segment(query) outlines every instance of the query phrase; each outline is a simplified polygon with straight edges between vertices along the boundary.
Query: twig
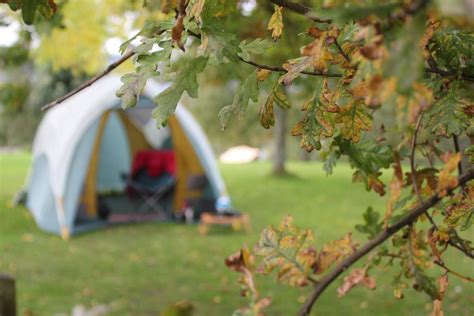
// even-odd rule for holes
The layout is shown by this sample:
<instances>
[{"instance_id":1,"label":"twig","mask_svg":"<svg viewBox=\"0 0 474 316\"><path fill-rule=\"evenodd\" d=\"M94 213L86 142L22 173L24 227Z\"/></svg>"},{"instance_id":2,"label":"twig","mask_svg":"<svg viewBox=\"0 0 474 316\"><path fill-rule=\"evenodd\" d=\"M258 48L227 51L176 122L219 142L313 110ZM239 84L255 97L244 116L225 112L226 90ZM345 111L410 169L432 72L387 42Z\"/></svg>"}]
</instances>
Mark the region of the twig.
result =
<instances>
[{"instance_id":1,"label":"twig","mask_svg":"<svg viewBox=\"0 0 474 316\"><path fill-rule=\"evenodd\" d=\"M417 120L415 125L415 129L413 134L411 146L410 159L411 177L414 190L418 200L419 204L422 204L422 199L419 191L418 184L416 180L416 171L415 164L414 159L415 161L415 155L416 145L417 135L421 125L422 113L420 113Z\"/></svg>"},{"instance_id":2,"label":"twig","mask_svg":"<svg viewBox=\"0 0 474 316\"><path fill-rule=\"evenodd\" d=\"M456 154L460 152L460 148L457 135L453 134L453 141ZM459 174L462 174L462 161L460 160L458 164L458 170Z\"/></svg>"},{"instance_id":3,"label":"twig","mask_svg":"<svg viewBox=\"0 0 474 316\"><path fill-rule=\"evenodd\" d=\"M259 64L255 62L246 60L240 57L238 57L242 62L246 63L255 67L272 71L277 72L287 72L289 71L280 66L272 66L261 64ZM342 75L337 73L328 73L316 72L302 71L301 73L303 74L315 76L330 77L342 77Z\"/></svg>"},{"instance_id":4,"label":"twig","mask_svg":"<svg viewBox=\"0 0 474 316\"><path fill-rule=\"evenodd\" d=\"M410 161L411 173L411 177L414 190L417 198L420 205L424 202L419 191L418 184L416 180L416 170L414 161L415 157L415 153L417 136L419 130L421 126L421 121L423 113L420 113L416 123L411 145ZM448 243L455 248L459 250L469 257L474 259L474 255L469 250L465 248L464 244L459 243L461 239L457 233L454 229L449 229L455 236L458 243L450 239L449 239ZM427 210L425 213L425 215L428 219L433 227L437 230L439 230L439 228ZM461 189L465 186L461 185ZM462 169L460 173L462 175Z\"/></svg>"},{"instance_id":5,"label":"twig","mask_svg":"<svg viewBox=\"0 0 474 316\"><path fill-rule=\"evenodd\" d=\"M426 199L423 203L415 207L398 221L380 233L340 263L329 273L325 275L315 287L313 291L307 299L300 310L299 315L308 315L310 312L315 302L328 286L341 274L361 258L385 241L404 227L414 222L419 217L441 200L438 194L434 194L430 198ZM474 179L474 168L470 168L462 175L458 179L458 186L449 190L450 193L461 185L473 179Z\"/></svg>"},{"instance_id":6,"label":"twig","mask_svg":"<svg viewBox=\"0 0 474 316\"><path fill-rule=\"evenodd\" d=\"M418 184L416 177L415 158L415 153L416 147L417 135L421 126L421 122L423 114L424 113L420 113L416 122L411 146L410 161L411 174L412 184L420 206L423 202L421 195L419 191ZM427 210L425 214L426 215L431 224L437 229L438 228L436 224L433 219L428 212Z\"/></svg>"},{"instance_id":7,"label":"twig","mask_svg":"<svg viewBox=\"0 0 474 316\"><path fill-rule=\"evenodd\" d=\"M437 261L435 261L435 264L446 270L448 272L462 279L470 282L474 282L474 278L468 277L461 274L457 272L452 270L445 265L444 263Z\"/></svg>"},{"instance_id":8,"label":"twig","mask_svg":"<svg viewBox=\"0 0 474 316\"><path fill-rule=\"evenodd\" d=\"M100 79L105 76L124 62L134 55L134 51L130 51L124 55L118 60L115 62L110 64L104 71L93 77L88 80L76 88L72 90L66 94L43 106L40 110L46 110L51 108L59 104L86 88L90 86Z\"/></svg>"},{"instance_id":9,"label":"twig","mask_svg":"<svg viewBox=\"0 0 474 316\"><path fill-rule=\"evenodd\" d=\"M332 19L323 19L316 17L310 16L307 14L311 12L311 9L308 7L302 4L283 0L271 0L269 1L277 5L288 9L293 12L298 14L303 15L315 22L322 23L328 23L328 24L332 23Z\"/></svg>"},{"instance_id":10,"label":"twig","mask_svg":"<svg viewBox=\"0 0 474 316\"><path fill-rule=\"evenodd\" d=\"M444 77L456 77L459 75L446 71L445 71L435 67L426 67L425 70L425 72L436 74L437 74ZM474 77L465 74L461 74L461 78L467 81L471 81L474 82Z\"/></svg>"},{"instance_id":11,"label":"twig","mask_svg":"<svg viewBox=\"0 0 474 316\"><path fill-rule=\"evenodd\" d=\"M47 110L61 103L67 99L93 84L100 79L105 76L135 54L130 50L127 54L123 55L120 59L115 62L110 64L104 71L91 78L73 90L62 96L41 107L41 110ZM284 7L296 13L303 15L316 22L325 23L332 23L331 19L322 19L306 15L312 10L310 8L298 3L290 2L283 0L271 0L269 1L275 4ZM262 69L265 69L277 72L287 72L287 70L282 67L276 66L270 66L262 64L258 64L254 62L245 60L239 57L240 60L246 63ZM302 74L326 77L335 77L340 78L343 74L335 73L327 73L303 71ZM447 77L453 77L455 75L437 68L430 67L432 68L425 68L425 71ZM340 52L348 62L350 62L350 58L342 49L336 40L335 44ZM201 35L187 29L188 34L197 38L201 38ZM474 81L474 78L463 74L462 78L469 81ZM416 7L417 10L423 7L428 1L420 1L420 5ZM415 10L412 9L405 11L409 14L413 14Z\"/></svg>"},{"instance_id":12,"label":"twig","mask_svg":"<svg viewBox=\"0 0 474 316\"><path fill-rule=\"evenodd\" d=\"M339 52L349 64L351 63L351 59L350 58L344 51L338 42L336 38L334 42L334 43L336 46Z\"/></svg>"}]
</instances>

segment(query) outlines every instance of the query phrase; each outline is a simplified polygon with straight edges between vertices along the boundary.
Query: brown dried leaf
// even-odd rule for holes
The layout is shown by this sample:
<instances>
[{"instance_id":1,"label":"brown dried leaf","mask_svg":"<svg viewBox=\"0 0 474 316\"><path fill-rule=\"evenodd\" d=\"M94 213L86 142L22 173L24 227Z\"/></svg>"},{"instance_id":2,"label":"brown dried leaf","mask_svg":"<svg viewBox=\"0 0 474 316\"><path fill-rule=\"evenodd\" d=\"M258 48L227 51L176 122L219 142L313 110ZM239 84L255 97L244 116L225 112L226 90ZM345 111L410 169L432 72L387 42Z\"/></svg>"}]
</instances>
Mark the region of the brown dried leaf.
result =
<instances>
[{"instance_id":1,"label":"brown dried leaf","mask_svg":"<svg viewBox=\"0 0 474 316\"><path fill-rule=\"evenodd\" d=\"M440 298L433 301L433 309L430 315L431 316L444 316L444 313L442 309L442 300L446 291L448 283L448 277L447 273L438 278L439 290L439 294Z\"/></svg>"},{"instance_id":2,"label":"brown dried leaf","mask_svg":"<svg viewBox=\"0 0 474 316\"><path fill-rule=\"evenodd\" d=\"M179 15L176 21L176 25L172 28L171 35L173 42L183 51L185 51L184 46L184 45L181 41L182 34L184 30L184 16L180 15Z\"/></svg>"},{"instance_id":3,"label":"brown dried leaf","mask_svg":"<svg viewBox=\"0 0 474 316\"><path fill-rule=\"evenodd\" d=\"M376 284L375 280L367 275L367 270L359 268L357 269L353 269L349 275L345 277L342 285L337 289L338 297L342 297L348 293L352 288L359 284L363 285L369 289L372 290L376 288Z\"/></svg>"},{"instance_id":4,"label":"brown dried leaf","mask_svg":"<svg viewBox=\"0 0 474 316\"><path fill-rule=\"evenodd\" d=\"M239 282L243 285L244 289L242 292L242 296L247 296L251 294L253 298L254 297L258 297L258 292L256 288L253 273L253 262L254 260L247 247L245 247L236 253L232 255L225 259L225 263L227 267L236 271L242 273Z\"/></svg>"},{"instance_id":5,"label":"brown dried leaf","mask_svg":"<svg viewBox=\"0 0 474 316\"><path fill-rule=\"evenodd\" d=\"M246 269L252 269L253 261L253 259L249 252L248 248L244 248L225 259L225 262L226 266L233 270L238 272L242 272Z\"/></svg>"},{"instance_id":6,"label":"brown dried leaf","mask_svg":"<svg viewBox=\"0 0 474 316\"><path fill-rule=\"evenodd\" d=\"M368 45L360 48L359 50L361 54L361 55L370 60L375 60L384 58L387 54L385 47L375 43Z\"/></svg>"},{"instance_id":7,"label":"brown dried leaf","mask_svg":"<svg viewBox=\"0 0 474 316\"><path fill-rule=\"evenodd\" d=\"M436 261L440 262L442 261L441 254L437 247L437 244L439 240L439 236L436 232L435 228L433 226L430 230L429 228L427 235L428 239L428 243L431 249L431 251L433 255L436 259Z\"/></svg>"},{"instance_id":8,"label":"brown dried leaf","mask_svg":"<svg viewBox=\"0 0 474 316\"><path fill-rule=\"evenodd\" d=\"M374 175L372 174L368 175L367 179L369 188L375 191L376 192L381 196L385 195L385 186L383 182L379 179L379 176L382 174L380 173Z\"/></svg>"},{"instance_id":9,"label":"brown dried leaf","mask_svg":"<svg viewBox=\"0 0 474 316\"><path fill-rule=\"evenodd\" d=\"M355 252L357 243L352 241L352 233L348 233L347 235L340 239L331 241L324 246L318 256L316 261L313 266L313 270L315 274L320 274L326 271L332 264L337 263L345 257Z\"/></svg>"},{"instance_id":10,"label":"brown dried leaf","mask_svg":"<svg viewBox=\"0 0 474 316\"><path fill-rule=\"evenodd\" d=\"M323 35L325 31L322 30L316 27L310 27L308 30L308 35L316 39L318 39Z\"/></svg>"}]
</instances>

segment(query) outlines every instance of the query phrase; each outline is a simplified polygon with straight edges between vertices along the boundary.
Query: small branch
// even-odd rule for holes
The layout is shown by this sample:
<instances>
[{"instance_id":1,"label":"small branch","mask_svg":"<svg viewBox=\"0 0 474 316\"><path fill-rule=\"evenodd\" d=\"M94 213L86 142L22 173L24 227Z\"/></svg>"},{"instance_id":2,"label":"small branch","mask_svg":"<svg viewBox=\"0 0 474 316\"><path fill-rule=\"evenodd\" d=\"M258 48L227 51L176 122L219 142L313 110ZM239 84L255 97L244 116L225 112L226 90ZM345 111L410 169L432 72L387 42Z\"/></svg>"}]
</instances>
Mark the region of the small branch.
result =
<instances>
[{"instance_id":1,"label":"small branch","mask_svg":"<svg viewBox=\"0 0 474 316\"><path fill-rule=\"evenodd\" d=\"M448 272L460 278L461 279L466 280L464 281L474 282L474 278L471 278L463 275L457 272L452 270L445 265L444 263L437 261L435 261L435 264L446 270Z\"/></svg>"},{"instance_id":2,"label":"small branch","mask_svg":"<svg viewBox=\"0 0 474 316\"><path fill-rule=\"evenodd\" d=\"M361 258L385 241L404 227L411 224L420 216L440 201L441 199L438 194L434 194L422 203L414 208L406 214L398 221L380 233L360 248L354 253L341 262L329 273L325 275L315 287L313 291L307 299L300 310L299 315L309 315L310 312L315 302L328 286L341 274ZM450 193L461 185L466 183L474 178L474 168L470 168L462 175L458 179L458 186L449 190Z\"/></svg>"},{"instance_id":3,"label":"small branch","mask_svg":"<svg viewBox=\"0 0 474 316\"><path fill-rule=\"evenodd\" d=\"M263 69L269 70L275 72L280 72L285 73L289 71L280 66L272 66L263 64L259 64L255 62L243 59L242 57L238 56L238 59L243 62L258 68ZM310 75L314 76L333 77L342 77L342 75L337 73L327 73L315 72L303 71L302 74ZM189 35L190 35L199 39L201 39L201 34L196 33L189 30L188 31Z\"/></svg>"},{"instance_id":4,"label":"small branch","mask_svg":"<svg viewBox=\"0 0 474 316\"><path fill-rule=\"evenodd\" d=\"M108 74L113 70L119 66L135 54L133 51L130 51L124 55L118 60L115 62L110 64L104 71L93 77L88 80L76 88L72 90L66 94L58 98L42 107L41 106L41 110L46 110L51 108L59 104L86 88L90 86L100 79Z\"/></svg>"},{"instance_id":5,"label":"small branch","mask_svg":"<svg viewBox=\"0 0 474 316\"><path fill-rule=\"evenodd\" d=\"M420 205L423 203L423 200L420 193L416 177L415 158L415 154L417 143L417 137L421 124L423 113L420 113L416 122L411 146L410 161L411 175L412 183L415 193L416 196ZM432 217L430 215L428 211L426 211L425 215L426 215L431 224L437 229L438 228Z\"/></svg>"},{"instance_id":6,"label":"small branch","mask_svg":"<svg viewBox=\"0 0 474 316\"><path fill-rule=\"evenodd\" d=\"M311 9L308 7L302 4L283 0L270 0L270 2L277 5L288 9L293 12L298 14L303 15L315 22L320 23L328 23L328 24L332 23L332 19L323 19L316 17L310 16L307 14L311 12Z\"/></svg>"},{"instance_id":7,"label":"small branch","mask_svg":"<svg viewBox=\"0 0 474 316\"><path fill-rule=\"evenodd\" d=\"M422 113L420 113L416 122L414 133L412 139L411 147L410 160L411 176L413 187L419 203L421 206L422 202L422 199L419 191L418 184L416 180L416 171L415 164L414 159L415 161L415 155L416 145L417 135L421 125Z\"/></svg>"},{"instance_id":8,"label":"small branch","mask_svg":"<svg viewBox=\"0 0 474 316\"><path fill-rule=\"evenodd\" d=\"M458 75L447 71L445 71L435 67L426 67L425 70L425 72L430 73L437 74L444 77L458 77ZM471 81L474 82L474 77L465 74L461 74L461 78L467 81Z\"/></svg>"},{"instance_id":9,"label":"small branch","mask_svg":"<svg viewBox=\"0 0 474 316\"><path fill-rule=\"evenodd\" d=\"M112 63L102 72L91 78L73 90L62 96L41 107L43 111L51 108L63 102L74 95L95 83L97 81L108 74L127 60L134 55L134 51L130 51L117 60L116 62ZM311 9L301 4L280 0L271 0L269 1L275 4L287 8L293 12L307 16L310 19L316 22L327 23L332 23L332 20L325 20L308 16L306 15ZM270 70L276 72L288 72L283 67L260 64L250 61L245 60L239 57L240 60L246 63L262 69ZM314 76L331 77L340 78L343 74L335 73L327 73L303 71L302 74ZM437 74L446 77L453 77L457 75L441 70L435 67L425 68L426 72ZM342 49L336 40L335 44L342 55L348 62L350 62L350 58ZM186 30L189 35L200 39L201 35L190 30ZM474 81L474 77L468 76L463 74L462 79L470 81ZM157 34L161 34L164 31L161 31Z\"/></svg>"},{"instance_id":10,"label":"small branch","mask_svg":"<svg viewBox=\"0 0 474 316\"><path fill-rule=\"evenodd\" d=\"M339 44L337 40L337 38L334 42L334 43L336 46L339 52L350 65L351 61L351 60L349 56L347 55Z\"/></svg>"},{"instance_id":11,"label":"small branch","mask_svg":"<svg viewBox=\"0 0 474 316\"><path fill-rule=\"evenodd\" d=\"M421 121L423 113L420 113L415 126L414 134L412 140L410 157L411 177L414 190L417 198L420 205L424 202L419 191L418 184L416 180L416 170L414 161L415 159L415 154L417 135L419 130L421 126ZM467 257L473 258L473 255L470 250L466 249L465 244L459 244L451 239L449 239L448 243L455 248L464 253ZM428 219L433 227L437 230L439 230L439 228L427 210L425 213L425 215ZM454 229L449 229L456 237L457 241L462 240ZM456 140L455 142L455 148L456 146ZM460 173L462 175L462 169ZM457 152L459 149L457 147ZM463 185L460 186L463 188Z\"/></svg>"},{"instance_id":12,"label":"small branch","mask_svg":"<svg viewBox=\"0 0 474 316\"><path fill-rule=\"evenodd\" d=\"M457 135L453 134L453 141L456 154L460 152L460 148ZM462 169L462 160L460 160L458 164L458 170L459 174L462 174L463 170Z\"/></svg>"},{"instance_id":13,"label":"small branch","mask_svg":"<svg viewBox=\"0 0 474 316\"><path fill-rule=\"evenodd\" d=\"M246 60L240 57L238 57L241 61L248 64L258 68L263 69L269 70L275 72L281 72L285 73L289 71L280 66L272 66L261 64L259 64L255 62ZM342 77L342 75L337 73L328 73L316 72L302 71L301 73L303 74L315 76L328 77Z\"/></svg>"}]
</instances>

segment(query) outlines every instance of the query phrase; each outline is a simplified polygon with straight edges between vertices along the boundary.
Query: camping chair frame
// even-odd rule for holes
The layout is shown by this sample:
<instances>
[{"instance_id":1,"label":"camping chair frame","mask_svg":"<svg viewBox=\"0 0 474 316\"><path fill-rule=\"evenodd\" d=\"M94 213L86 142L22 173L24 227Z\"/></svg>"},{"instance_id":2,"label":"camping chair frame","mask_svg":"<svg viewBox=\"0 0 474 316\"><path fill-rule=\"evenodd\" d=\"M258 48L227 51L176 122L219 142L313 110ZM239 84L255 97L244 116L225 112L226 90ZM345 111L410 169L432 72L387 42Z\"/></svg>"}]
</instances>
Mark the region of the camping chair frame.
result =
<instances>
[{"instance_id":1,"label":"camping chair frame","mask_svg":"<svg viewBox=\"0 0 474 316\"><path fill-rule=\"evenodd\" d=\"M170 192L174 189L176 183L176 179L174 177L170 177L165 184L161 185L157 190L152 190L141 183L135 180L130 176L126 176L125 180L127 187L131 188L143 201L142 205L138 208L137 213L144 213L146 209L149 209L156 213L167 213L163 207L160 202L164 196Z\"/></svg>"}]
</instances>

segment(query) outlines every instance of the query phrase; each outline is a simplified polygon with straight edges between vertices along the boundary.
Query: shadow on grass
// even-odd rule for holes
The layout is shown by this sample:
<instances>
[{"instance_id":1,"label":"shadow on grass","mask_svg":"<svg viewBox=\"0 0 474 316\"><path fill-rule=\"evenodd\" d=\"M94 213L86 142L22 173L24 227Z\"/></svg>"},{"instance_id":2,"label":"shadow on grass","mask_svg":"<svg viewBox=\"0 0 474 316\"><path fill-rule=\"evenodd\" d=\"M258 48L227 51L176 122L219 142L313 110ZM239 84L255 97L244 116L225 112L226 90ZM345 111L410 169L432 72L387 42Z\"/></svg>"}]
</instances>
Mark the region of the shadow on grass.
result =
<instances>
[{"instance_id":1,"label":"shadow on grass","mask_svg":"<svg viewBox=\"0 0 474 316\"><path fill-rule=\"evenodd\" d=\"M297 181L306 182L307 180L296 173L286 170L282 172L276 172L272 171L266 174L265 177L266 178L279 181Z\"/></svg>"}]
</instances>

